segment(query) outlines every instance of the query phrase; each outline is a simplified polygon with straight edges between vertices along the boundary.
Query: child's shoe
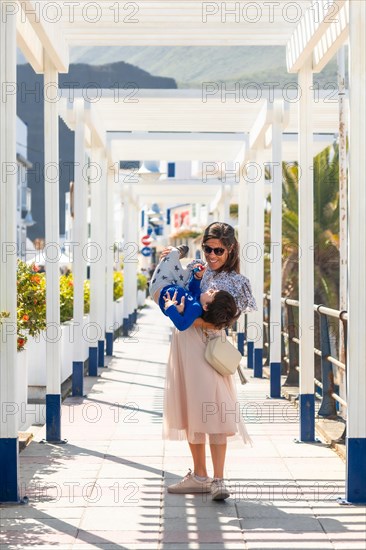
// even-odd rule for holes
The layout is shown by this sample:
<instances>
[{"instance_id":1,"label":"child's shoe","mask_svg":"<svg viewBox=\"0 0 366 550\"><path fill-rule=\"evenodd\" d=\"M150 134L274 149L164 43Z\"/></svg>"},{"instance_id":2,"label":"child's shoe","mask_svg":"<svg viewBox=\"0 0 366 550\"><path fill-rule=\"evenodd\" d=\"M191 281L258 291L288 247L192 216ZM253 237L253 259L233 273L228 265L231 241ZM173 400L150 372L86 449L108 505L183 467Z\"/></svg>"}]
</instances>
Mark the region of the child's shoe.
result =
<instances>
[{"instance_id":1,"label":"child's shoe","mask_svg":"<svg viewBox=\"0 0 366 550\"><path fill-rule=\"evenodd\" d=\"M185 258L187 255L189 251L189 247L186 245L179 245L176 247L180 254L179 259Z\"/></svg>"}]
</instances>

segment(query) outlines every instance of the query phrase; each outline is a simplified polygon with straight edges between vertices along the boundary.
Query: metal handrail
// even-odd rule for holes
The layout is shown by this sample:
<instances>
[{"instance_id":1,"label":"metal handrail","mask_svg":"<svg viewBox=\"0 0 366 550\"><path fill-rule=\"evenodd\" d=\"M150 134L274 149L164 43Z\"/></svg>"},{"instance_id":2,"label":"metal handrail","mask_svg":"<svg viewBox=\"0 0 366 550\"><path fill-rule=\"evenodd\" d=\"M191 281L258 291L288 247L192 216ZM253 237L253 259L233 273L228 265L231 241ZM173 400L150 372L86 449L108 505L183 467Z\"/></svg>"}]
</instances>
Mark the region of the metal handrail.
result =
<instances>
[{"instance_id":1,"label":"metal handrail","mask_svg":"<svg viewBox=\"0 0 366 550\"><path fill-rule=\"evenodd\" d=\"M339 396L335 390L333 368L340 369L345 376L347 372L347 366L337 357L332 356L331 351L328 318L337 319L343 324L344 329L345 346L346 342L348 315L347 311L341 311L329 308L327 306L314 304L314 312L319 313L320 327L320 332L321 350L314 346L314 354L321 358L321 381L314 377L314 385L322 390L321 403L318 413L319 416L328 417L338 416L337 403L347 408L347 403L343 398ZM299 382L299 372L300 370L298 356L299 350L300 338L297 333L298 331L294 321L294 310L299 307L299 301L284 296L281 300L284 310L287 313L285 322L283 314L283 323L281 334L284 346L284 350L282 356L283 374L287 374L287 378L284 385L296 386ZM268 294L264 296L266 310L270 311L271 298ZM270 322L269 317L264 320L264 326L267 330L263 330L266 336ZM270 343L264 340L264 347L269 349Z\"/></svg>"}]
</instances>

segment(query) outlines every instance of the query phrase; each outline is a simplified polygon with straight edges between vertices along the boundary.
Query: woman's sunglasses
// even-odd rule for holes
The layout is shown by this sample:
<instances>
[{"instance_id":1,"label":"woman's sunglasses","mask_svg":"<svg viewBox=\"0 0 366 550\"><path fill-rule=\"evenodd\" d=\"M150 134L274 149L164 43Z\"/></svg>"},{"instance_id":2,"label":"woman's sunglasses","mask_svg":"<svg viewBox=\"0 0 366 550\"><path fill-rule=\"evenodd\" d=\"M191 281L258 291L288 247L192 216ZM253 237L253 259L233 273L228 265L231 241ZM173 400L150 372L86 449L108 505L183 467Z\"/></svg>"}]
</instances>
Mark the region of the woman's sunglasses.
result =
<instances>
[{"instance_id":1,"label":"woman's sunglasses","mask_svg":"<svg viewBox=\"0 0 366 550\"><path fill-rule=\"evenodd\" d=\"M205 254L209 254L213 251L216 256L221 256L224 254L225 250L224 248L213 248L207 245L202 245L202 248Z\"/></svg>"}]
</instances>

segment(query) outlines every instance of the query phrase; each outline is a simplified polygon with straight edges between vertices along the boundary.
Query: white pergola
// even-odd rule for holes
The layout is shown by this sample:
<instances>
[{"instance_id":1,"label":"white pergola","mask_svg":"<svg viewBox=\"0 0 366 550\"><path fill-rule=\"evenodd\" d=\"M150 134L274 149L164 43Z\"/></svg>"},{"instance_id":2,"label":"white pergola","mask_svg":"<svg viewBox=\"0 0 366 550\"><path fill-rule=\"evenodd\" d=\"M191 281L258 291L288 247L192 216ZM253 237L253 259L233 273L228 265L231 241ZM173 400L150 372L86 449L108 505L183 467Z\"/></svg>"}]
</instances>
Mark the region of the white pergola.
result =
<instances>
[{"instance_id":1,"label":"white pergola","mask_svg":"<svg viewBox=\"0 0 366 550\"><path fill-rule=\"evenodd\" d=\"M98 181L91 181L92 239L105 251L105 261L96 263L91 275L91 318L102 330L90 349L89 362L96 363L99 351L104 347L104 332L110 325L112 290L111 212L113 208L114 163L120 160L164 159L239 162L240 182L223 187L220 181L192 182L187 193L187 183L179 182L169 200L196 195L211 198L216 206L228 200L228 194L237 193L239 204L239 235L241 244L256 243L262 260L248 265L256 296L261 296L263 287L263 202L264 170L259 178L255 167L269 161L273 163L271 242L281 244L281 160L298 160L302 175L299 186L300 282L300 441L314 441L313 297L314 293L313 226L313 155L327 145L338 130L337 104L324 101L313 102L312 74L321 70L343 44L349 39L350 63L349 266L348 314L349 318L348 359L347 501L354 502L366 501L366 470L365 339L359 336L359 329L366 326L365 254L366 238L364 215L366 208L363 180L366 169L365 27L366 3L358 0L329 0L290 2L285 0L228 3L184 1L99 2L41 2L4 0L1 4L0 45L7 58L0 63L1 84L5 100L1 101L0 159L6 169L1 179L0 200L2 259L0 266L0 310L10 311L10 319L3 324L0 352L0 405L14 401L15 382L12 369L16 352L16 330L15 174L11 168L15 158L15 118L16 44L37 72L43 73L45 88L51 92L58 89L58 74L69 70L69 47L81 45L165 45L169 46L282 45L287 47L288 71L298 73L298 97L294 101L291 90L286 90L286 97L262 89L259 101L251 101L257 90L234 90L237 95L225 93L217 83L200 91L162 90L137 90L134 98L129 90L118 92L125 101L116 101L116 91L106 91L94 102L77 90L72 90L73 100L45 101L45 164L56 169L46 174L46 246L59 240L58 197L58 118L60 114L75 133L75 230L74 281L75 286L74 323L82 319L82 285L85 272L82 244L86 242L85 221L86 200L82 169L87 155L102 168ZM0 467L7 481L0 488L0 501L18 501L17 424L14 414L0 425ZM59 342L47 342L47 441L61 440L60 354ZM279 392L280 342L281 257L274 248L271 260L271 397L277 397ZM136 189L130 184L123 184L124 218L124 241L137 242L137 217L139 202L151 196L151 190L139 182ZM47 323L59 324L58 264L47 260ZM253 339L255 374L261 375L262 339ZM136 263L125 268L125 288L132 289L135 282ZM133 315L136 306L134 294L130 292L125 303L124 317ZM74 367L81 366L84 359L75 346ZM106 292L101 292L100 284L107 272ZM262 325L259 311L253 318L253 324ZM165 184L159 182L153 193L163 192Z\"/></svg>"}]
</instances>

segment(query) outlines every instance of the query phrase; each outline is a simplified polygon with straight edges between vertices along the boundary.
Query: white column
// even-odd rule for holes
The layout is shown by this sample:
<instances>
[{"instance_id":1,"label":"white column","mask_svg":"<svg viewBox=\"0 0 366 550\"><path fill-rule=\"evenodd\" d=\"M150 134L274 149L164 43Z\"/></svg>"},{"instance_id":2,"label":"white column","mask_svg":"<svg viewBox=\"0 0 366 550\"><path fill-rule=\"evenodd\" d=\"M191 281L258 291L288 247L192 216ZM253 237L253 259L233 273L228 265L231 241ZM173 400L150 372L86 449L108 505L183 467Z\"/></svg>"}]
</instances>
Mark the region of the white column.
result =
<instances>
[{"instance_id":1,"label":"white column","mask_svg":"<svg viewBox=\"0 0 366 550\"><path fill-rule=\"evenodd\" d=\"M258 310L254 313L254 317L258 330L254 345L254 377L262 377L263 371L263 303L264 281L264 182L265 178L264 159L264 151L260 150L257 158L258 166L258 174L255 179L254 188L254 240L258 255L256 262L254 264L253 276L255 287L255 294Z\"/></svg>"},{"instance_id":2,"label":"white column","mask_svg":"<svg viewBox=\"0 0 366 550\"><path fill-rule=\"evenodd\" d=\"M365 223L366 201L365 183L366 165L366 95L365 91L366 75L366 37L365 32L366 2L350 2L350 150L349 173L350 177L349 190L349 226L348 279L349 283L348 300L348 332L347 359L348 393L347 402L348 406L347 425L347 480L346 497L349 502L366 503L366 403L365 399L366 385L366 342L364 331L366 324L366 285L366 232Z\"/></svg>"},{"instance_id":3,"label":"white column","mask_svg":"<svg viewBox=\"0 0 366 550\"><path fill-rule=\"evenodd\" d=\"M106 229L105 225L106 181L106 160L103 151L93 146L92 151L92 160L90 172L91 200L91 236L89 248L90 252L89 258L90 262L90 312L89 351L89 373L93 376L97 376L97 366L104 366L105 311L105 290L106 274L105 233Z\"/></svg>"},{"instance_id":4,"label":"white column","mask_svg":"<svg viewBox=\"0 0 366 550\"><path fill-rule=\"evenodd\" d=\"M61 353L60 296L59 282L60 274L58 259L60 254L59 234L60 230L59 217L59 132L58 101L54 99L57 93L58 85L58 73L45 51L44 56L44 86L45 90L44 111L44 146L45 152L44 156L45 166L44 172L45 188L45 253L46 285L46 309L47 331L46 349L47 381L46 404L46 441L59 441L61 436Z\"/></svg>"},{"instance_id":5,"label":"white column","mask_svg":"<svg viewBox=\"0 0 366 550\"><path fill-rule=\"evenodd\" d=\"M247 264L245 261L245 245L247 242L248 204L248 186L244 176L245 167L245 163L240 163L239 182L239 192L238 215L238 237L240 252L240 272L249 278L249 274L247 268ZM245 325L245 314L242 313L237 323L237 343L239 351L244 355Z\"/></svg>"},{"instance_id":6,"label":"white column","mask_svg":"<svg viewBox=\"0 0 366 550\"><path fill-rule=\"evenodd\" d=\"M282 283L282 131L283 101L276 100L274 106L272 130L272 178L271 201L271 229L270 274L271 280L270 293L271 297L270 310L269 339L270 337L270 396L276 398L281 396L281 305Z\"/></svg>"},{"instance_id":7,"label":"white column","mask_svg":"<svg viewBox=\"0 0 366 550\"><path fill-rule=\"evenodd\" d=\"M230 185L228 184L223 184L222 187L222 197L220 202L218 206L219 214L219 220L222 222L229 223L230 221L230 202L231 192Z\"/></svg>"},{"instance_id":8,"label":"white column","mask_svg":"<svg viewBox=\"0 0 366 550\"><path fill-rule=\"evenodd\" d=\"M115 174L114 170L109 169L107 179L107 187L106 191L107 195L106 232L107 230L106 251L107 256L106 259L106 335L107 355L113 355L113 344L114 330L119 327L114 327L114 311L113 288L113 276L114 256L118 254L118 250L114 251L115 238L114 237L114 209L115 199L114 194Z\"/></svg>"},{"instance_id":9,"label":"white column","mask_svg":"<svg viewBox=\"0 0 366 550\"><path fill-rule=\"evenodd\" d=\"M105 343L106 323L106 303L107 281L107 252L106 248L107 240L107 190L108 164L105 150L103 150L101 161L101 179L99 187L100 207L99 211L100 227L100 232L99 241L102 252L102 256L98 265L98 270L100 282L99 290L100 296L100 318L99 320L101 328L102 337L99 343L99 365L100 367L104 366Z\"/></svg>"},{"instance_id":10,"label":"white column","mask_svg":"<svg viewBox=\"0 0 366 550\"><path fill-rule=\"evenodd\" d=\"M123 247L124 283L124 331L125 335L132 327L136 320L137 304L137 276L138 254L139 245L138 240L138 211L136 206L130 197L128 187L124 194L124 217L123 221L124 229L124 243Z\"/></svg>"},{"instance_id":11,"label":"white column","mask_svg":"<svg viewBox=\"0 0 366 550\"><path fill-rule=\"evenodd\" d=\"M131 214L131 247L130 249L132 253L129 260L131 264L132 291L131 296L132 296L131 307L133 318L133 322L136 322L137 318L137 309L138 305L137 300L137 280L138 262L139 240L139 211L137 205L133 203Z\"/></svg>"},{"instance_id":12,"label":"white column","mask_svg":"<svg viewBox=\"0 0 366 550\"><path fill-rule=\"evenodd\" d=\"M129 190L128 186L124 186L123 207L123 268L124 284L123 307L123 332L126 337L132 326L132 314L133 272L132 273L133 266L130 260L131 244L131 226L133 222L132 215L132 206L129 194Z\"/></svg>"},{"instance_id":13,"label":"white column","mask_svg":"<svg viewBox=\"0 0 366 550\"><path fill-rule=\"evenodd\" d=\"M88 183L85 178L87 162L85 143L85 138L84 105L80 102L75 109L76 122L75 127L75 132L74 157L75 161L74 182L74 207L73 230L73 271L74 293L73 315L74 329L73 368L73 386L72 384L73 395L83 395L83 383L84 363L87 358L83 341L84 296L84 282L86 278L86 265L85 247L86 243L85 234L85 230L87 223L87 216L85 195L87 194L87 189Z\"/></svg>"},{"instance_id":14,"label":"white column","mask_svg":"<svg viewBox=\"0 0 366 550\"><path fill-rule=\"evenodd\" d=\"M348 223L347 170L348 166L347 151L347 125L348 127L346 104L345 65L345 54L346 46L344 45L337 51L338 81L339 123L339 226L339 254L340 258L339 309L341 312L347 310L347 297L348 287L347 274L348 268L347 264L348 246L347 240L348 230ZM341 398L347 400L346 373L341 369L337 369L337 375L336 382L339 386L339 393ZM339 361L346 362L345 343L345 335L343 322L339 321ZM341 405L340 412L343 418L346 418L348 408Z\"/></svg>"},{"instance_id":15,"label":"white column","mask_svg":"<svg viewBox=\"0 0 366 550\"><path fill-rule=\"evenodd\" d=\"M304 65L298 74L299 87L301 91L301 97L298 105L299 109L299 319L300 341L299 353L300 367L300 394L299 398L300 410L300 441L313 441L315 426L314 367L314 251L313 234L314 230L313 213L313 136L312 113L313 109L312 74L312 62L311 57Z\"/></svg>"},{"instance_id":16,"label":"white column","mask_svg":"<svg viewBox=\"0 0 366 550\"><path fill-rule=\"evenodd\" d=\"M9 318L1 320L0 333L0 405L2 413L0 424L0 468L2 472L0 486L0 502L19 502L18 483L18 417L16 407L16 389L18 382L16 378L16 363L17 359L16 342L16 208L16 185L17 179L16 146L16 23L14 14L0 18L0 50L7 53L1 56L0 65L0 82L3 98L0 104L0 158L2 173L0 180L0 241L1 245L0 272L0 312L8 312ZM11 2L3 2L10 6Z\"/></svg>"},{"instance_id":17,"label":"white column","mask_svg":"<svg viewBox=\"0 0 366 550\"><path fill-rule=\"evenodd\" d=\"M256 300L258 307L261 307L262 297L258 296L257 292L255 264L258 259L258 252L257 241L255 233L255 183L258 176L258 165L256 161L256 152L251 150L249 159L246 163L245 178L247 182L247 195L248 199L247 218L248 223L247 228L247 238L242 249L244 256L244 260L246 267L246 273L252 285L252 291ZM247 327L247 364L248 368L254 368L254 346L259 330L254 312L248 320Z\"/></svg>"}]
</instances>

